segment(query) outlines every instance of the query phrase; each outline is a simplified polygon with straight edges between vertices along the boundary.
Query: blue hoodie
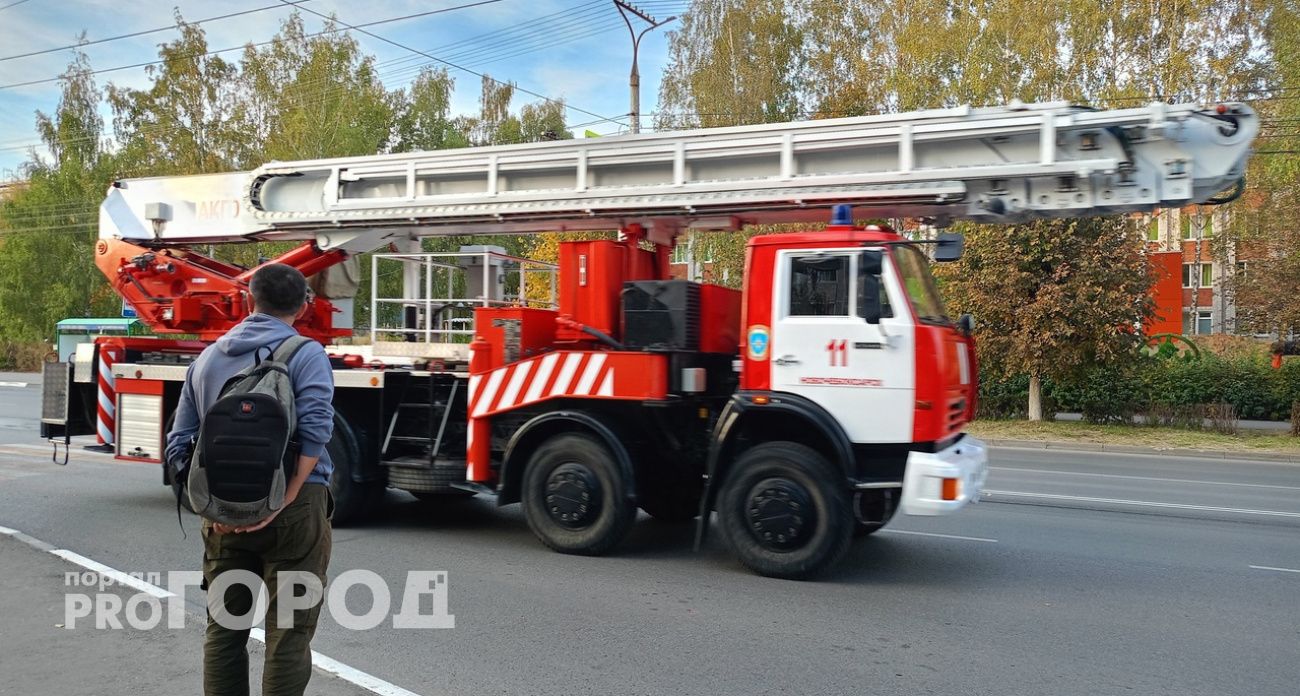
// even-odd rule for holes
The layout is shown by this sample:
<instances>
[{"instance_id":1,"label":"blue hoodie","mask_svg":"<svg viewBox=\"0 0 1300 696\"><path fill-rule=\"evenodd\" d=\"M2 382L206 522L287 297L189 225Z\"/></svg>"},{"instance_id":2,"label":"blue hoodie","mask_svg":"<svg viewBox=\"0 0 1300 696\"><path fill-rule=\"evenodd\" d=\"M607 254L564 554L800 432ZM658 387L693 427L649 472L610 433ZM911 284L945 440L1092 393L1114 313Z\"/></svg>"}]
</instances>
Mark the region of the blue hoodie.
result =
<instances>
[{"instance_id":1,"label":"blue hoodie","mask_svg":"<svg viewBox=\"0 0 1300 696\"><path fill-rule=\"evenodd\" d=\"M277 348L282 341L298 333L292 326L270 315L257 313L248 317L213 344L207 347L189 367L176 412L174 425L167 436L166 461L171 462L187 448L190 441L199 431L201 415L217 400L220 390L231 377L254 364L254 351L262 347ZM297 420L297 435L303 456L319 456L319 460L307 482L327 484L334 467L325 448L332 435L334 410L332 403L334 389L332 369L325 351L319 343L311 342L300 349L290 361L288 367L295 393L295 409Z\"/></svg>"}]
</instances>

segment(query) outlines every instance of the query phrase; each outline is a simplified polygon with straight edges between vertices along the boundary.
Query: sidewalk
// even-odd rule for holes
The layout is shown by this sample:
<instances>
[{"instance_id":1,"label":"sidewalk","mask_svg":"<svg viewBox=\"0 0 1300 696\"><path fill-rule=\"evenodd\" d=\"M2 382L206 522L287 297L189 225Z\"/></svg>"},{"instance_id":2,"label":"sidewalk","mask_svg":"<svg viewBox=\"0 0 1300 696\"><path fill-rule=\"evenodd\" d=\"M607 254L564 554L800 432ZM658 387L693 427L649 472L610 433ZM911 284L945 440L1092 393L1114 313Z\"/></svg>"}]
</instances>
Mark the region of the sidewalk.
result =
<instances>
[{"instance_id":1,"label":"sidewalk","mask_svg":"<svg viewBox=\"0 0 1300 696\"><path fill-rule=\"evenodd\" d=\"M165 620L153 630L136 630L124 622L122 629L95 629L93 619L79 619L75 629L65 628L65 593L98 594L98 588L66 587L65 574L87 570L8 534L0 534L0 582L6 590L0 594L0 655L4 655L5 672L0 683L0 695L48 694L98 696L109 694L201 694L202 619L190 614L183 629L167 629ZM329 696L358 695L370 693L317 670L308 688L309 694ZM253 693L258 693L263 655L261 643L249 641ZM136 591L115 585L103 591L119 595L124 601Z\"/></svg>"},{"instance_id":2,"label":"sidewalk","mask_svg":"<svg viewBox=\"0 0 1300 696\"><path fill-rule=\"evenodd\" d=\"M1098 452L1203 458L1209 459L1255 461L1300 464L1300 455L1279 452L1263 451L1259 452L1176 448L1163 448L1078 441L1052 440L1025 440L982 438L987 446L1008 448L1092 452Z\"/></svg>"},{"instance_id":3,"label":"sidewalk","mask_svg":"<svg viewBox=\"0 0 1300 696\"><path fill-rule=\"evenodd\" d=\"M1244 430L1275 432L1289 432L1291 424L1287 421L1238 420L1238 427ZM1083 421L1081 413L1058 413L1054 415L1056 421L1071 422ZM1145 418L1139 414L1133 417L1133 424L1145 424ZM1210 422L1206 420L1203 425L1209 426Z\"/></svg>"}]
</instances>

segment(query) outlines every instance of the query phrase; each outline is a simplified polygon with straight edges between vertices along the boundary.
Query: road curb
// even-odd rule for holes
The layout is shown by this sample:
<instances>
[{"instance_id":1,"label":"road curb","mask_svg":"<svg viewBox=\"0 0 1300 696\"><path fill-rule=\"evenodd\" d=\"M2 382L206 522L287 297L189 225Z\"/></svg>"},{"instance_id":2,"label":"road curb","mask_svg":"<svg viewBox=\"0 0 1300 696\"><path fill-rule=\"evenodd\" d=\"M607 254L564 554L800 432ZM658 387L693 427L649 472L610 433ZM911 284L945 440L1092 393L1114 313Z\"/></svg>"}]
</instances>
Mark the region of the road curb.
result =
<instances>
[{"instance_id":1,"label":"road curb","mask_svg":"<svg viewBox=\"0 0 1300 696\"><path fill-rule=\"evenodd\" d=\"M1084 442L1000 439L984 439L988 446L1024 449L1036 449L1085 452L1097 452L1135 454L1226 460L1247 460L1277 463L1300 464L1300 455L1270 452L1247 452L1182 448L1164 448Z\"/></svg>"}]
</instances>

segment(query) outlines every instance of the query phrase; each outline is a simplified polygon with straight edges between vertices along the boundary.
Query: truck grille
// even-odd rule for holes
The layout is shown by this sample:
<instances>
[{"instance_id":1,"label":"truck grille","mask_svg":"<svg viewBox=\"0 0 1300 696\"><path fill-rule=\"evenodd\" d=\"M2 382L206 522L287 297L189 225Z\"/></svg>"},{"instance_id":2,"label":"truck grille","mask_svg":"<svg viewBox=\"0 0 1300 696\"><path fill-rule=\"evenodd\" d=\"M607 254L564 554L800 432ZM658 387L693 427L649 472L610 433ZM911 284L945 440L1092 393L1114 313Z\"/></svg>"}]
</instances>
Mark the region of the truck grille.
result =
<instances>
[{"instance_id":1,"label":"truck grille","mask_svg":"<svg viewBox=\"0 0 1300 696\"><path fill-rule=\"evenodd\" d=\"M948 431L955 430L963 421L967 403L965 398L961 398L954 401L950 404L947 417L948 421Z\"/></svg>"}]
</instances>

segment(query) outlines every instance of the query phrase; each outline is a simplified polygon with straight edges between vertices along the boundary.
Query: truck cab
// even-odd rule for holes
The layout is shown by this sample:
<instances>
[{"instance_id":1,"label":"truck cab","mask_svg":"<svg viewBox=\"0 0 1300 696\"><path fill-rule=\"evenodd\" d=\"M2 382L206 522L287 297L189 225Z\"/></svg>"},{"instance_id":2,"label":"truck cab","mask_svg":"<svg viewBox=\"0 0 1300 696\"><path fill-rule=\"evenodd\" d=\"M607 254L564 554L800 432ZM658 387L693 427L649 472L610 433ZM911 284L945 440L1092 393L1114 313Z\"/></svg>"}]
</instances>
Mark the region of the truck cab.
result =
<instances>
[{"instance_id":1,"label":"truck cab","mask_svg":"<svg viewBox=\"0 0 1300 696\"><path fill-rule=\"evenodd\" d=\"M717 509L728 540L749 566L764 574L787 575L789 568L822 563L850 526L861 536L882 528L895 513L930 515L951 513L976 500L986 477L987 457L983 444L961 432L973 415L977 386L972 337L946 314L922 246L881 225L855 226L843 208L824 232L754 236L747 251L743 308L740 387L720 417L709 464L709 504ZM766 473L760 481L745 470L757 467ZM831 516L851 516L842 523Z\"/></svg>"}]
</instances>

